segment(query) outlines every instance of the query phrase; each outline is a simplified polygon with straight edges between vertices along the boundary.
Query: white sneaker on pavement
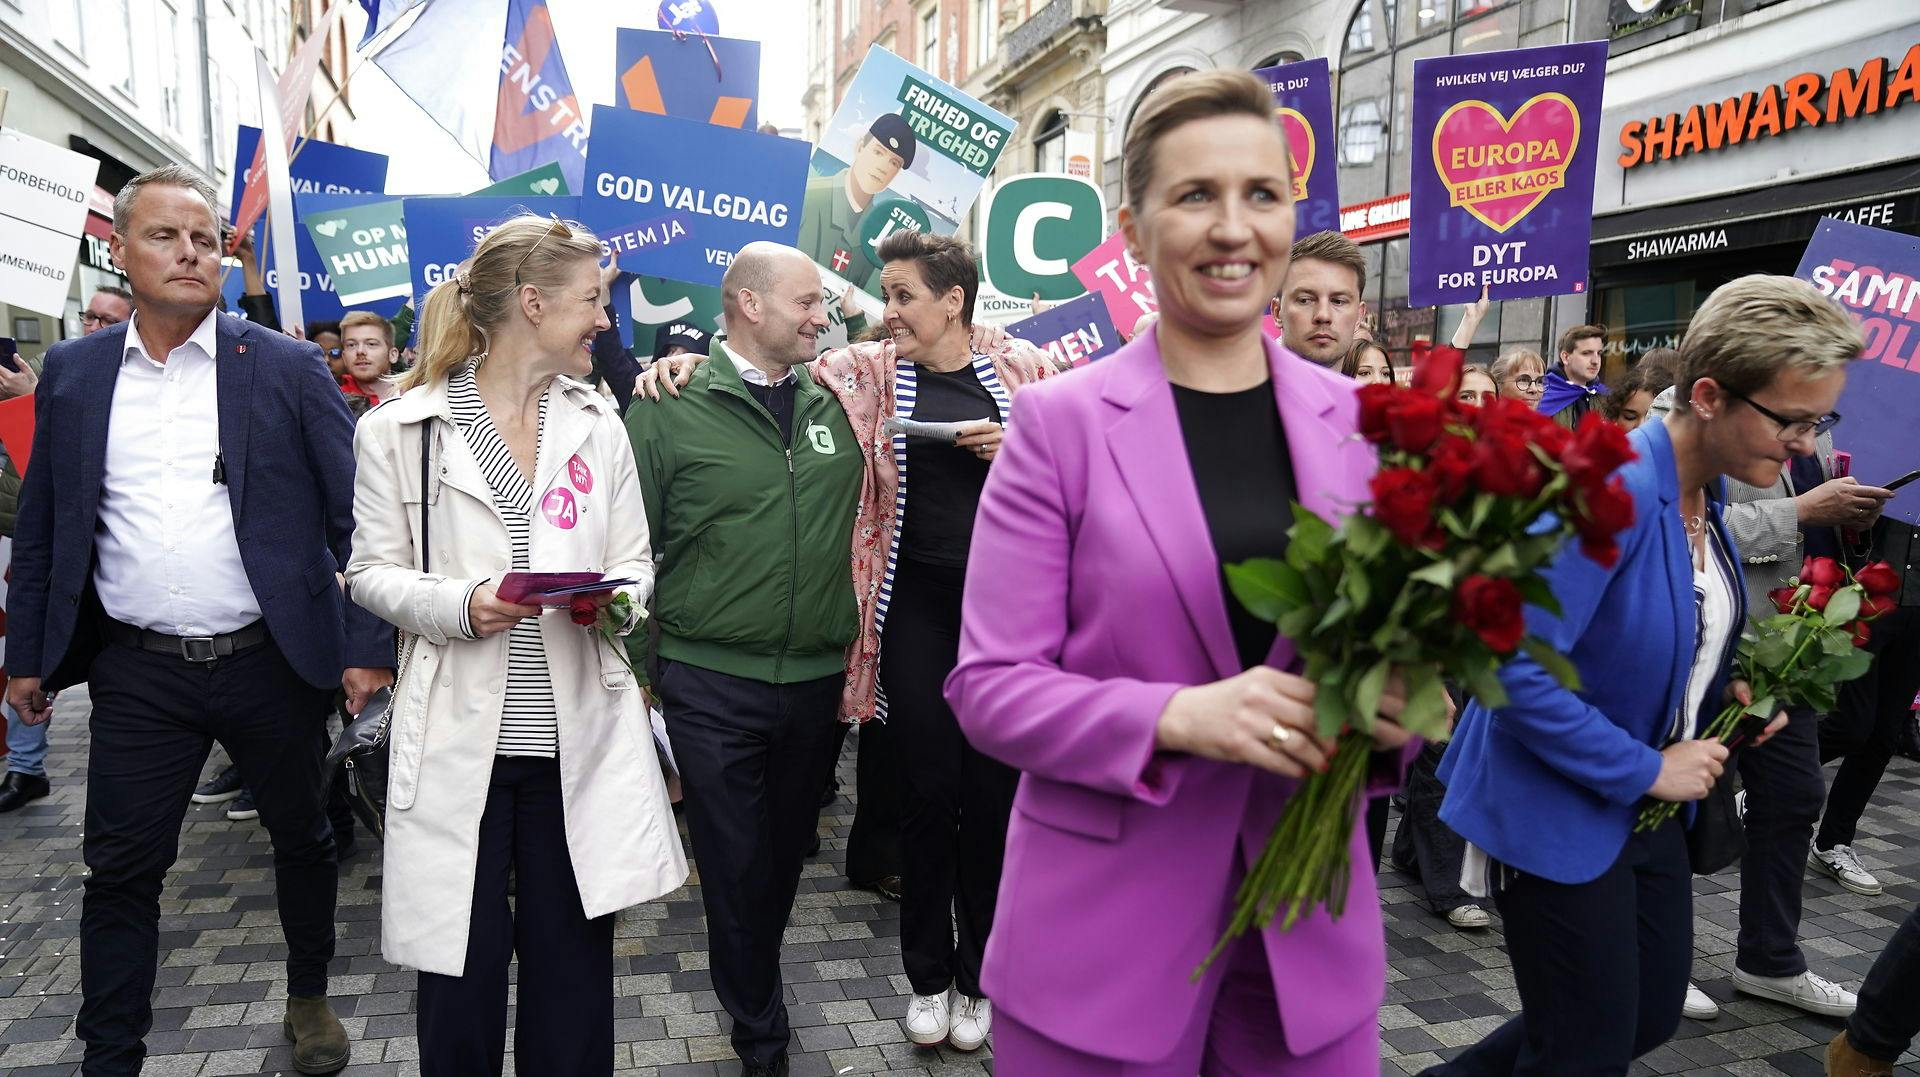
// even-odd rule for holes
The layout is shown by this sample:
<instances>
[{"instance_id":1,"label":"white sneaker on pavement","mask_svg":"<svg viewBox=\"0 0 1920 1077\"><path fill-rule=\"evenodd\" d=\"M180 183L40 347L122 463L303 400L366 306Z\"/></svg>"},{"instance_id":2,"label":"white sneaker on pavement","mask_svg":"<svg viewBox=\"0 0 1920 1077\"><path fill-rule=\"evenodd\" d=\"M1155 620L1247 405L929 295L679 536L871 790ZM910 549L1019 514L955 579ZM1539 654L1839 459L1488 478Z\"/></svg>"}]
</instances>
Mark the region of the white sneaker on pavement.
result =
<instances>
[{"instance_id":1,"label":"white sneaker on pavement","mask_svg":"<svg viewBox=\"0 0 1920 1077\"><path fill-rule=\"evenodd\" d=\"M1736 990L1789 1005L1817 1015L1846 1019L1854 1012L1857 1004L1856 994L1810 972L1788 977L1765 977L1752 975L1736 968L1732 978Z\"/></svg>"},{"instance_id":2,"label":"white sneaker on pavement","mask_svg":"<svg viewBox=\"0 0 1920 1077\"><path fill-rule=\"evenodd\" d=\"M1703 1021L1718 1018L1720 1011L1718 1004L1691 980L1688 984L1685 1000L1683 1004L1683 1016L1690 1019Z\"/></svg>"},{"instance_id":3,"label":"white sneaker on pavement","mask_svg":"<svg viewBox=\"0 0 1920 1077\"><path fill-rule=\"evenodd\" d=\"M904 1020L909 1040L915 1044L923 1046L937 1045L947 1040L951 1029L950 992L943 992L936 995L916 995L912 997Z\"/></svg>"},{"instance_id":4,"label":"white sneaker on pavement","mask_svg":"<svg viewBox=\"0 0 1920 1077\"><path fill-rule=\"evenodd\" d=\"M1491 923L1491 916L1478 904L1467 904L1448 911L1445 915L1449 923L1458 930L1487 928Z\"/></svg>"},{"instance_id":5,"label":"white sneaker on pavement","mask_svg":"<svg viewBox=\"0 0 1920 1077\"><path fill-rule=\"evenodd\" d=\"M1879 896L1884 890L1879 880L1866 870L1851 846L1846 844L1838 844L1827 850L1811 849L1809 857L1809 866L1833 878L1845 889L1864 896Z\"/></svg>"},{"instance_id":6,"label":"white sneaker on pavement","mask_svg":"<svg viewBox=\"0 0 1920 1077\"><path fill-rule=\"evenodd\" d=\"M974 1051L985 1043L991 1029L992 1005L989 999L975 998L956 991L948 1043L959 1051Z\"/></svg>"}]
</instances>

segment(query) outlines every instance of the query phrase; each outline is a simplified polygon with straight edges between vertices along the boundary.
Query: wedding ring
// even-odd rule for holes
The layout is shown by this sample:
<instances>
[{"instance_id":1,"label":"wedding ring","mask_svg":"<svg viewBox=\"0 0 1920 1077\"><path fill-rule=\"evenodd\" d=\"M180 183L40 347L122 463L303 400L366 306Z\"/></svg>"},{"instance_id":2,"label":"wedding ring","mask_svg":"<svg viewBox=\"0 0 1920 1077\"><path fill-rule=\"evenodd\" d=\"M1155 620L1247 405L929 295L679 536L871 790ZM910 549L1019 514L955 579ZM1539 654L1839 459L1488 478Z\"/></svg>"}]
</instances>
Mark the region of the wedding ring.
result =
<instances>
[{"instance_id":1,"label":"wedding ring","mask_svg":"<svg viewBox=\"0 0 1920 1077\"><path fill-rule=\"evenodd\" d=\"M1290 741L1293 735L1291 731L1279 723L1274 723L1270 732L1270 737L1276 747L1283 746Z\"/></svg>"}]
</instances>

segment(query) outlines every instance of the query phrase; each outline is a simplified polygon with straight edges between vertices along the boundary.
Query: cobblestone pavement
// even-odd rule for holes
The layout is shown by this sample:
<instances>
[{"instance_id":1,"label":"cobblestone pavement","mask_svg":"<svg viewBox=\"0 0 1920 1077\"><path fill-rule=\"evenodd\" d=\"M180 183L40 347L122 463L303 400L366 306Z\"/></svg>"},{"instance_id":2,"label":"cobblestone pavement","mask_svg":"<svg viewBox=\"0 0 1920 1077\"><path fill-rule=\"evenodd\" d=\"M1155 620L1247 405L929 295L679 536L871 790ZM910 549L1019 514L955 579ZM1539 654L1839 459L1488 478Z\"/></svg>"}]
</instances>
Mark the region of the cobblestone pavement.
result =
<instances>
[{"instance_id":1,"label":"cobblestone pavement","mask_svg":"<svg viewBox=\"0 0 1920 1077\"><path fill-rule=\"evenodd\" d=\"M223 806L195 806L189 810L178 859L163 897L162 949L149 1076L293 1073L279 1025L285 988L282 944L273 901L270 845L258 823L225 820ZM898 965L898 906L848 888L839 873L853 802L844 795L822 815L824 853L807 867L782 956L795 1032L795 1077L881 1072L941 1077L991 1073L990 1054L913 1049L900 1029L907 985ZM50 763L55 794L0 820L0 1077L72 1076L80 1055L71 1027L79 1002L78 922L82 868L78 847L84 797L84 692L72 691L61 699ZM1414 1073L1474 1041L1518 1005L1498 930L1458 933L1426 910L1418 884L1390 871L1381 877L1392 966L1382 1021L1382 1077ZM617 1071L656 1076L735 1074L724 1016L710 987L697 876L682 891L621 916L616 941ZM1723 1007L1716 1022L1684 1022L1676 1039L1640 1060L1634 1074L1819 1076L1821 1051L1838 1024L1733 993L1730 985L1739 876L1729 872L1697 882L1695 975ZM1898 760L1862 826L1859 849L1888 888L1881 898L1861 898L1810 877L1803 940L1814 970L1855 986L1920 892L1920 765ZM347 1075L417 1074L412 974L385 963L378 954L379 851L364 841L342 873L332 991L355 1045ZM852 789L851 740L841 779ZM1899 1074L1920 1076L1911 1054Z\"/></svg>"}]
</instances>

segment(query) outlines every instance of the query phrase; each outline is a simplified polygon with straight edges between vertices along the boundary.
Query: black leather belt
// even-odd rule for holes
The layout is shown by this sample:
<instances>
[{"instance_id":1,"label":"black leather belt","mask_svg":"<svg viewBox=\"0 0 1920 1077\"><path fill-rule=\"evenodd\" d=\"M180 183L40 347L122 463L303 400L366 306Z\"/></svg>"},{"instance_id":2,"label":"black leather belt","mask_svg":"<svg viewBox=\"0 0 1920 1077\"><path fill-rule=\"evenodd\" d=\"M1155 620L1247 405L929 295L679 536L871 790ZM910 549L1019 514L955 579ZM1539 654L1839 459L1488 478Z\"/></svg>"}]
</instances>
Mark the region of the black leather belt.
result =
<instances>
[{"instance_id":1,"label":"black leather belt","mask_svg":"<svg viewBox=\"0 0 1920 1077\"><path fill-rule=\"evenodd\" d=\"M271 635L263 619L233 632L208 636L178 636L138 628L110 618L102 618L104 636L111 643L184 659L196 663L207 663L242 652L267 642Z\"/></svg>"}]
</instances>

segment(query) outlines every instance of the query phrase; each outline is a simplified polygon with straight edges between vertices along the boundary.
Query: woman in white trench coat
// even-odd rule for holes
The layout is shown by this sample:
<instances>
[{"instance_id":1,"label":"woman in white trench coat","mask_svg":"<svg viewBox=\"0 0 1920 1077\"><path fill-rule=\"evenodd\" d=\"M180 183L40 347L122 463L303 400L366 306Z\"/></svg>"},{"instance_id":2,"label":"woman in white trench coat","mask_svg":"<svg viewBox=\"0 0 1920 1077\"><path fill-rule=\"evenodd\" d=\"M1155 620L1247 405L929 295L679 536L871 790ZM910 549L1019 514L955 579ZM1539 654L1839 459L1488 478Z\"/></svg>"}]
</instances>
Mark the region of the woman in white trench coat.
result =
<instances>
[{"instance_id":1,"label":"woman in white trench coat","mask_svg":"<svg viewBox=\"0 0 1920 1077\"><path fill-rule=\"evenodd\" d=\"M506 571L595 571L642 581L625 589L636 611L651 590L653 571L640 488L627 439L613 405L584 384L592 338L604 325L596 238L577 225L527 215L490 233L461 272L432 291L423 305L421 359L403 396L371 411L357 429L356 535L347 580L354 600L411 636L396 689L384 853L383 951L388 960L420 970L418 1030L424 1076L502 1073L508 960L518 954L516 1072L525 1075L610 1075L613 1062L613 914L678 888L687 870L635 679L619 651L567 613L503 602L495 590ZM512 909L506 891L510 865L518 882ZM422 451L429 452L427 489L422 490ZM427 564L419 557L424 511Z\"/></svg>"}]
</instances>

